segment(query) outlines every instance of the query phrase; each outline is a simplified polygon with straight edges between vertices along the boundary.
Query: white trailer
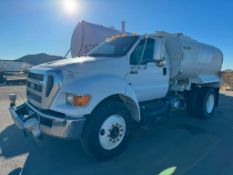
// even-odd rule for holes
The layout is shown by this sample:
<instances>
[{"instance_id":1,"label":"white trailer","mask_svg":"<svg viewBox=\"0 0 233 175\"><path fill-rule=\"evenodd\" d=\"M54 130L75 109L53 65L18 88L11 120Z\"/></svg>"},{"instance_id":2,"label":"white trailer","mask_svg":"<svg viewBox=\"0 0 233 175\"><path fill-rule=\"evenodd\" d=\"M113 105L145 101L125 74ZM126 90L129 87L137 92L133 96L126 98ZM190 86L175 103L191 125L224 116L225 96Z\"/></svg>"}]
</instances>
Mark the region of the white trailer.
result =
<instances>
[{"instance_id":1,"label":"white trailer","mask_svg":"<svg viewBox=\"0 0 233 175\"><path fill-rule=\"evenodd\" d=\"M39 138L44 134L61 138L80 139L83 146L91 155L98 159L105 160L113 157L120 153L124 148L133 129L132 124L136 122L142 125L146 125L168 119L169 113L171 108L187 109L192 116L199 117L203 119L209 118L218 104L218 100L220 83L220 72L223 60L223 55L220 50L212 46L198 42L180 33L174 34L163 32L159 32L149 35L120 37L107 40L90 51L86 56L67 59L45 64L31 68L28 75L27 92L27 102L16 108L15 103L16 96L13 94L9 95L11 101L9 109L13 119L18 127L26 132L32 132L35 138Z\"/></svg>"},{"instance_id":2,"label":"white trailer","mask_svg":"<svg viewBox=\"0 0 233 175\"><path fill-rule=\"evenodd\" d=\"M19 62L11 60L0 60L0 72L21 72L27 70L30 66L30 65L24 62Z\"/></svg>"},{"instance_id":3,"label":"white trailer","mask_svg":"<svg viewBox=\"0 0 233 175\"><path fill-rule=\"evenodd\" d=\"M1 83L6 81L6 74L8 73L19 72L23 72L28 70L30 66L30 65L24 62L19 62L11 60L0 60L0 81Z\"/></svg>"}]
</instances>

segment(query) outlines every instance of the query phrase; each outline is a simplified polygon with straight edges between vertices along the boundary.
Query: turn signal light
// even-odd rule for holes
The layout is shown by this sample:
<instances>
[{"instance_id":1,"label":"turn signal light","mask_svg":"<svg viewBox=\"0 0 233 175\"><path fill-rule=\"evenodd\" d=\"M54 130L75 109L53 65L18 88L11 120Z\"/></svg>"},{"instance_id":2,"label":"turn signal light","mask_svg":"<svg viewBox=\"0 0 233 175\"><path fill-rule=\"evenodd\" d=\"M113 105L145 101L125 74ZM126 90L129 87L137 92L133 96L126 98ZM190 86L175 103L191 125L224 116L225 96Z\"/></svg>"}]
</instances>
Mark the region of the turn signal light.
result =
<instances>
[{"instance_id":1,"label":"turn signal light","mask_svg":"<svg viewBox=\"0 0 233 175\"><path fill-rule=\"evenodd\" d=\"M73 105L76 106L84 106L88 104L90 100L90 96L86 95L87 96L73 96Z\"/></svg>"},{"instance_id":2,"label":"turn signal light","mask_svg":"<svg viewBox=\"0 0 233 175\"><path fill-rule=\"evenodd\" d=\"M84 106L88 104L91 98L89 95L79 96L81 95L66 94L66 101L67 103L72 105L75 106Z\"/></svg>"}]
</instances>

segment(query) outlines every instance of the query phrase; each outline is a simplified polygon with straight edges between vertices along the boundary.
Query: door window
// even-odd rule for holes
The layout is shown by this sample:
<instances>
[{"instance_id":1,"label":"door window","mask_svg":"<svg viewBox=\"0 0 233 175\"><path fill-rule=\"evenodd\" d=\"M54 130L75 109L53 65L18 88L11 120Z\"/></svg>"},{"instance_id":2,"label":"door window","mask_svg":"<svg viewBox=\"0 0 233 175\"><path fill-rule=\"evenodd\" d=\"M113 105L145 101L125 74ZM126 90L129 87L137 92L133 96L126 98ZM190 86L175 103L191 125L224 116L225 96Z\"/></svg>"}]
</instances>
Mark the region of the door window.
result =
<instances>
[{"instance_id":1,"label":"door window","mask_svg":"<svg viewBox=\"0 0 233 175\"><path fill-rule=\"evenodd\" d=\"M133 52L130 57L130 63L131 65L135 65L144 64L144 63L149 61L153 61L154 57L155 40L150 38L145 39L141 40Z\"/></svg>"}]
</instances>

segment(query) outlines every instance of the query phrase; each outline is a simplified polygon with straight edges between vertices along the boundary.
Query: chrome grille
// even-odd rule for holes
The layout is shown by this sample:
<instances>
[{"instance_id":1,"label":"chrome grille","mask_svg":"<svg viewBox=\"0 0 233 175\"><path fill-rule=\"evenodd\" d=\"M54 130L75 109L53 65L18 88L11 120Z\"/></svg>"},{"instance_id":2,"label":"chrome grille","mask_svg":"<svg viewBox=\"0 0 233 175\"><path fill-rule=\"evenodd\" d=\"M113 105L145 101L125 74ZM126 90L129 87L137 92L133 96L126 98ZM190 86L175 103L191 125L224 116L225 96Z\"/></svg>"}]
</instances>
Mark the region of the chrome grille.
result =
<instances>
[{"instance_id":1,"label":"chrome grille","mask_svg":"<svg viewBox=\"0 0 233 175\"><path fill-rule=\"evenodd\" d=\"M36 102L38 106L42 101L43 92L43 88L44 74L38 73L29 72L28 74L27 85L27 92L26 92L28 100L33 103L33 102L35 103Z\"/></svg>"},{"instance_id":2,"label":"chrome grille","mask_svg":"<svg viewBox=\"0 0 233 175\"><path fill-rule=\"evenodd\" d=\"M27 91L27 97L28 97L38 102L39 103L41 103L42 99L41 96L39 96L29 91Z\"/></svg>"},{"instance_id":3,"label":"chrome grille","mask_svg":"<svg viewBox=\"0 0 233 175\"><path fill-rule=\"evenodd\" d=\"M27 87L39 92L42 92L42 85L39 85L29 81L27 83Z\"/></svg>"},{"instance_id":4,"label":"chrome grille","mask_svg":"<svg viewBox=\"0 0 233 175\"><path fill-rule=\"evenodd\" d=\"M28 72L27 87L27 98L30 103L42 109L48 109L48 108L61 85L61 82L62 74L60 71L56 70L50 70L42 69L44 70L31 69L29 73Z\"/></svg>"},{"instance_id":5,"label":"chrome grille","mask_svg":"<svg viewBox=\"0 0 233 175\"><path fill-rule=\"evenodd\" d=\"M44 75L39 74L30 72L28 74L28 78L40 81L43 81L44 79Z\"/></svg>"}]
</instances>

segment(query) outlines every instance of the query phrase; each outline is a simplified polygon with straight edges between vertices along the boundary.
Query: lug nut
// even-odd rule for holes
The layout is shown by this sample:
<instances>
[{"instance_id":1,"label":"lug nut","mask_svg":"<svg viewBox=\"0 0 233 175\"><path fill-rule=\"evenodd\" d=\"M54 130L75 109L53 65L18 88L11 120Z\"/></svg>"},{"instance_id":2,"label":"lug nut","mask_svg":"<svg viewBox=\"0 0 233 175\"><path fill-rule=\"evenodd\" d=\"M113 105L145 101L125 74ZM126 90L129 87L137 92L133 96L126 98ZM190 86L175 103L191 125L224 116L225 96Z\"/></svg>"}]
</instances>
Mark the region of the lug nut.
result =
<instances>
[{"instance_id":1,"label":"lug nut","mask_svg":"<svg viewBox=\"0 0 233 175\"><path fill-rule=\"evenodd\" d=\"M105 133L105 130L103 129L100 130L100 134L102 137Z\"/></svg>"}]
</instances>

